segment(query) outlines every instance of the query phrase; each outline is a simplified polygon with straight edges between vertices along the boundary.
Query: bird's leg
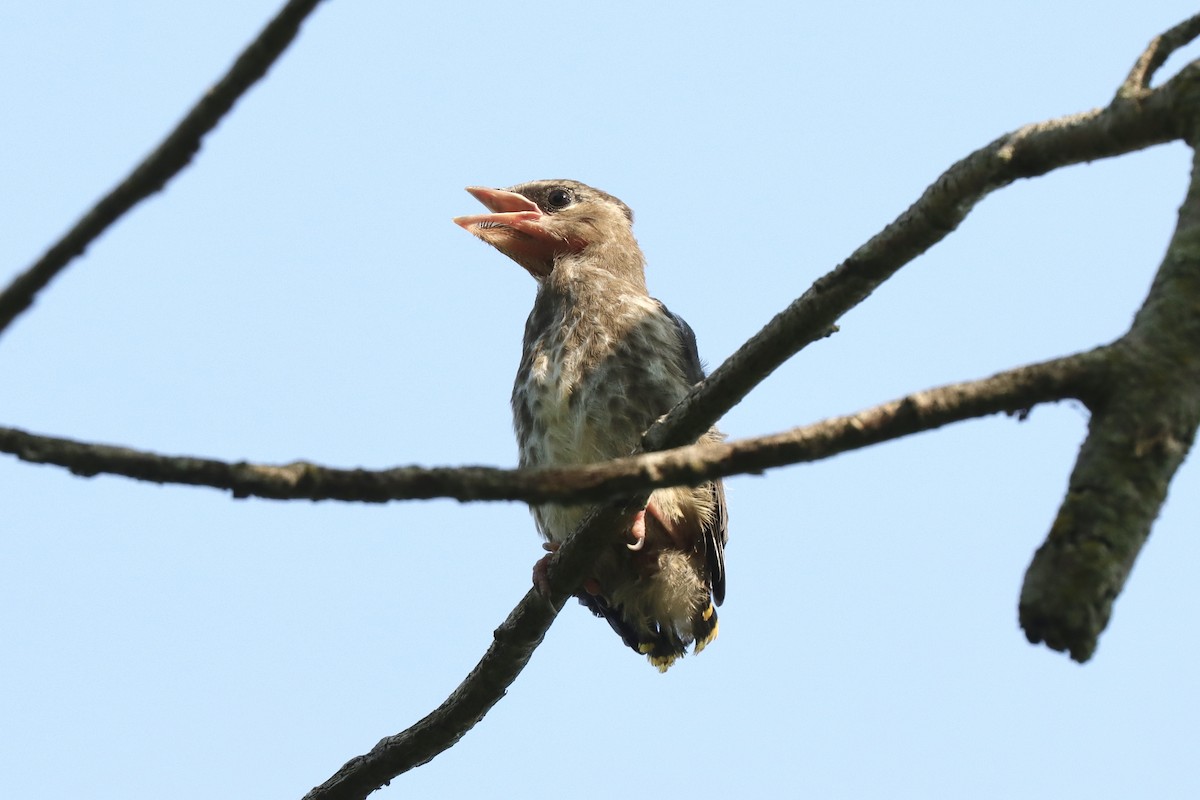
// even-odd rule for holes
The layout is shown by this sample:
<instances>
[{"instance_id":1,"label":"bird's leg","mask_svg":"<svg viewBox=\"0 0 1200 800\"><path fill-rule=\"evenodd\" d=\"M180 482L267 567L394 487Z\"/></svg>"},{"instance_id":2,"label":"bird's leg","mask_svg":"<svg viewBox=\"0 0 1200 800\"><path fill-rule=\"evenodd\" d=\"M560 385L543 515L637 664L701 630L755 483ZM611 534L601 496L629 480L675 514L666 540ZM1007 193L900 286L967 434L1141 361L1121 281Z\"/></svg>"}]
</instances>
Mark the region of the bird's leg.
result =
<instances>
[{"instance_id":1,"label":"bird's leg","mask_svg":"<svg viewBox=\"0 0 1200 800\"><path fill-rule=\"evenodd\" d=\"M545 542L542 546L548 553L538 560L533 567L533 583L538 592L548 598L550 594L550 588L548 575L549 563L554 554L560 549L561 544L557 542ZM600 584L596 578L588 578L583 581L582 587L588 594L595 595L600 594Z\"/></svg>"}]
</instances>

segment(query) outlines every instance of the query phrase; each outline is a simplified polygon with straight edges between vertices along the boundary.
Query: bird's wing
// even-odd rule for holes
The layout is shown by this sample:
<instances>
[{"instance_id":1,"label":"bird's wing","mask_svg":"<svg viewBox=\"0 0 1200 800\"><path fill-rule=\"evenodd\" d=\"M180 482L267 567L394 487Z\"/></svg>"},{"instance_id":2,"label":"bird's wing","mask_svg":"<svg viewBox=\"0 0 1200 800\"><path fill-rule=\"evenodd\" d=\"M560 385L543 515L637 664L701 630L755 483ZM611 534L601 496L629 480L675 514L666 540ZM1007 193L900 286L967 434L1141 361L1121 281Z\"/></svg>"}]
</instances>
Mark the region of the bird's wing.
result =
<instances>
[{"instance_id":1,"label":"bird's wing","mask_svg":"<svg viewBox=\"0 0 1200 800\"><path fill-rule=\"evenodd\" d=\"M716 605L721 605L725 595L725 573L724 550L728 540L728 511L722 482L718 480L708 484L713 494L714 512L711 522L702 528L701 541L705 552L708 582ZM689 384L694 385L704 379L705 373L699 354L696 338L692 329L682 317L672 312L660 301L655 300L663 313L672 320L680 338L683 373Z\"/></svg>"},{"instance_id":2,"label":"bird's wing","mask_svg":"<svg viewBox=\"0 0 1200 800\"><path fill-rule=\"evenodd\" d=\"M705 371L699 355L696 337L693 330L682 317L670 311L661 301L655 300L662 312L673 322L681 342L684 375L690 385L694 385L704 379Z\"/></svg>"},{"instance_id":3,"label":"bird's wing","mask_svg":"<svg viewBox=\"0 0 1200 800\"><path fill-rule=\"evenodd\" d=\"M633 625L623 616L619 610L612 607L604 597L580 591L576 595L581 605L586 606L595 616L604 618L621 638L625 644L637 652L642 652L639 648L640 640L637 632Z\"/></svg>"}]
</instances>

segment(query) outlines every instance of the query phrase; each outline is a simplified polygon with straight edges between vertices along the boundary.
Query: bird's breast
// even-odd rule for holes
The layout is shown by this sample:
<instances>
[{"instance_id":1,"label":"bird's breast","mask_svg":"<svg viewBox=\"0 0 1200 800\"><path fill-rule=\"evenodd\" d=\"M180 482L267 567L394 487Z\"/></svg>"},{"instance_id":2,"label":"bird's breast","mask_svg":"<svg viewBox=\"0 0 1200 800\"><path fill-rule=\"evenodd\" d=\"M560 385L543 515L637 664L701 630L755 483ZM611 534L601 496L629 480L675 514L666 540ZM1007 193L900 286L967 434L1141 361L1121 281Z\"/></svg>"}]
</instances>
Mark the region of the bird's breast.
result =
<instances>
[{"instance_id":1,"label":"bird's breast","mask_svg":"<svg viewBox=\"0 0 1200 800\"><path fill-rule=\"evenodd\" d=\"M628 455L635 449L644 430L675 403L689 388L679 366L679 344L670 321L649 298L619 297L601 309L572 308L541 329L527 333L522 362L513 390L514 419L523 467L580 464Z\"/></svg>"}]
</instances>

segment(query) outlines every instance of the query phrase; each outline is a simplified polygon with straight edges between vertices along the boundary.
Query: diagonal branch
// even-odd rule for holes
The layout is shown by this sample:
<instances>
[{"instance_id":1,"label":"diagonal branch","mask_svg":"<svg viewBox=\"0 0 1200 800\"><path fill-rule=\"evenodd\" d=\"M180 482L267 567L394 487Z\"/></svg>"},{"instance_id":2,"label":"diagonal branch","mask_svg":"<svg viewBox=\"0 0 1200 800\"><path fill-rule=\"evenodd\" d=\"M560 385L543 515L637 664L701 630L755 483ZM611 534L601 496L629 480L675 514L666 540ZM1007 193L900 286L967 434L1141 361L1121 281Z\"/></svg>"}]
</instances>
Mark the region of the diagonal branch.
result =
<instances>
[{"instance_id":1,"label":"diagonal branch","mask_svg":"<svg viewBox=\"0 0 1200 800\"><path fill-rule=\"evenodd\" d=\"M992 192L1020 179L1043 175L1058 168L1120 155L1184 137L1184 116L1179 110L1200 81L1200 62L1194 62L1169 81L1131 103L1119 98L1104 108L1025 126L1001 137L951 166L899 217L806 291L742 346L646 434L644 448L651 451L694 441L774 370L807 345L825 336L840 317L864 300L888 278L957 228L976 203Z\"/></svg>"},{"instance_id":2,"label":"diagonal branch","mask_svg":"<svg viewBox=\"0 0 1200 800\"><path fill-rule=\"evenodd\" d=\"M107 194L31 266L16 277L0 295L0 334L24 311L31 306L37 294L111 225L141 201L163 188L167 182L186 167L200 147L203 137L213 129L247 90L263 76L296 36L301 25L321 0L290 0L241 54L223 77L209 89L163 141L123 180Z\"/></svg>"},{"instance_id":3,"label":"diagonal branch","mask_svg":"<svg viewBox=\"0 0 1200 800\"><path fill-rule=\"evenodd\" d=\"M586 519L577 533L558 550L550 575L551 595L547 599L531 588L494 634L494 640L474 669L438 708L404 731L380 740L368 753L350 760L325 782L311 790L303 800L342 800L365 797L402 773L428 762L456 743L501 699L529 660L566 600L584 578L607 540L600 533L627 528L636 510L644 507L649 495L645 493L599 508Z\"/></svg>"}]
</instances>

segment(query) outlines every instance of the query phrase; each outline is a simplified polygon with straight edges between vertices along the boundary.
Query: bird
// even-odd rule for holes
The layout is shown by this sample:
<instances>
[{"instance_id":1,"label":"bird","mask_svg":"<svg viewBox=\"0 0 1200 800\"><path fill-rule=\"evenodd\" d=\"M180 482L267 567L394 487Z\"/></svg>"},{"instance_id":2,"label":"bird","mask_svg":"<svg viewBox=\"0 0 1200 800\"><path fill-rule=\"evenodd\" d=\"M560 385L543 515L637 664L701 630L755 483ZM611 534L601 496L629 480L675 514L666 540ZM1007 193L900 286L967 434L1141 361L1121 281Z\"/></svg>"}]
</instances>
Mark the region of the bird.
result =
<instances>
[{"instance_id":1,"label":"bird","mask_svg":"<svg viewBox=\"0 0 1200 800\"><path fill-rule=\"evenodd\" d=\"M503 189L472 186L466 189L488 212L454 218L454 222L523 267L537 282L537 295L525 326L522 352L510 399L521 467L574 466L627 456L637 451L643 433L705 377L694 333L685 321L647 293L644 256L634 236L632 210L616 197L575 180L535 180ZM626 644L663 673L693 646L697 654L718 636L717 606L723 602L726 588L725 550L728 539L728 512L723 484L718 480L697 486L656 489L627 531L605 548L575 596L594 614L605 619ZM556 551L591 511L587 505L543 504L530 507L547 551ZM534 584L545 594L546 556L534 567ZM698 440L714 444L725 438L714 427Z\"/></svg>"}]
</instances>

